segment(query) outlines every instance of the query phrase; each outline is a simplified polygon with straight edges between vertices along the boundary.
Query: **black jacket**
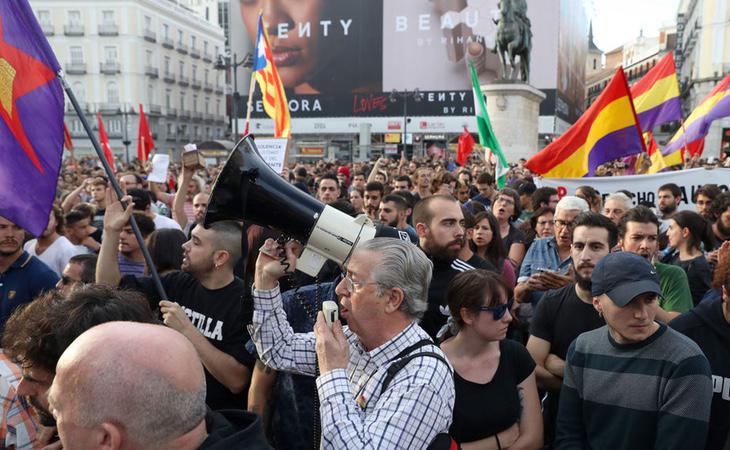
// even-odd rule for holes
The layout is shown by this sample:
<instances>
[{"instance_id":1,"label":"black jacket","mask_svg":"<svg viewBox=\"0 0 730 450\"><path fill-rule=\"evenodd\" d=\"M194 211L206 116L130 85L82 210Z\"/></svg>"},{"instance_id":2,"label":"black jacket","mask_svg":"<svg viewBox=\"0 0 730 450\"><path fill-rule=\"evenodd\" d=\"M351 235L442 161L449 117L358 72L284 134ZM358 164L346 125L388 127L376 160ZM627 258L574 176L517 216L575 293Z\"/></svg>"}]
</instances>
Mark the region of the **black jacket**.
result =
<instances>
[{"instance_id":1,"label":"black jacket","mask_svg":"<svg viewBox=\"0 0 730 450\"><path fill-rule=\"evenodd\" d=\"M271 449L265 438L260 418L256 414L240 410L228 410L214 411L208 410L206 417L206 427L208 436L199 449L216 450L228 450L245 449L258 450Z\"/></svg>"},{"instance_id":2,"label":"black jacket","mask_svg":"<svg viewBox=\"0 0 730 450\"><path fill-rule=\"evenodd\" d=\"M713 382L713 396L709 430L706 449L721 449L730 439L730 325L725 319L722 309L722 298L715 298L711 300L704 300L696 307L671 321L669 325L687 336L697 343L707 358L711 366Z\"/></svg>"}]
</instances>

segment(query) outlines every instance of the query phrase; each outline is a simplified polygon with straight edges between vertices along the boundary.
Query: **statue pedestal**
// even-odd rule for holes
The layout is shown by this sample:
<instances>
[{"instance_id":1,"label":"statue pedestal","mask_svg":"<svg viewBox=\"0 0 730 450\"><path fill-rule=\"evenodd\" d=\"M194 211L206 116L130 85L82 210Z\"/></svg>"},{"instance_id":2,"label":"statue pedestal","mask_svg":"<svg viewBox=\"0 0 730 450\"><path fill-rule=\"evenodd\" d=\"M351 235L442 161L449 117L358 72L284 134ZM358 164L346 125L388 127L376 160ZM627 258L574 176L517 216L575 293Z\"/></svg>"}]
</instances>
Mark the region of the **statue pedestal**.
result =
<instances>
[{"instance_id":1,"label":"statue pedestal","mask_svg":"<svg viewBox=\"0 0 730 450\"><path fill-rule=\"evenodd\" d=\"M495 134L508 163L515 163L521 158L528 159L538 151L538 130L539 106L546 96L543 92L527 84L503 82L498 81L493 84L483 85L481 88L486 97L487 111Z\"/></svg>"}]
</instances>

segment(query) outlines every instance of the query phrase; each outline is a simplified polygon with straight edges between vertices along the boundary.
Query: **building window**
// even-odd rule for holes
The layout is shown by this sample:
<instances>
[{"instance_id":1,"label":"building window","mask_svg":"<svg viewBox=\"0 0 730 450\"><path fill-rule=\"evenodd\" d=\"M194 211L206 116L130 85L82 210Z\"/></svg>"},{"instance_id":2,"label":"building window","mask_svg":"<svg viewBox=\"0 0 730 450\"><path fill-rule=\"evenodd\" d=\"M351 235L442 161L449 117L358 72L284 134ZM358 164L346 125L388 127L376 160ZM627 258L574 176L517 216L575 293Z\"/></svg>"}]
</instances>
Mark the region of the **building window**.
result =
<instances>
[{"instance_id":1,"label":"building window","mask_svg":"<svg viewBox=\"0 0 730 450\"><path fill-rule=\"evenodd\" d=\"M110 134L115 134L117 135L121 134L122 130L122 121L119 119L111 119L107 121L108 132L109 130Z\"/></svg>"},{"instance_id":2,"label":"building window","mask_svg":"<svg viewBox=\"0 0 730 450\"><path fill-rule=\"evenodd\" d=\"M163 24L162 27L162 37L166 39L169 39L169 25L167 24Z\"/></svg>"},{"instance_id":3,"label":"building window","mask_svg":"<svg viewBox=\"0 0 730 450\"><path fill-rule=\"evenodd\" d=\"M170 136L175 134L174 125L173 123L167 123L166 125L167 131L167 135Z\"/></svg>"},{"instance_id":4,"label":"building window","mask_svg":"<svg viewBox=\"0 0 730 450\"><path fill-rule=\"evenodd\" d=\"M153 85L149 83L148 88L148 103L151 105L155 103L155 96L154 94L155 90Z\"/></svg>"},{"instance_id":5,"label":"building window","mask_svg":"<svg viewBox=\"0 0 730 450\"><path fill-rule=\"evenodd\" d=\"M597 61L594 57L593 64L593 70L596 70L597 68Z\"/></svg>"},{"instance_id":6,"label":"building window","mask_svg":"<svg viewBox=\"0 0 730 450\"><path fill-rule=\"evenodd\" d=\"M109 81L106 86L107 102L111 104L119 104L119 89L117 83L114 81Z\"/></svg>"},{"instance_id":7,"label":"building window","mask_svg":"<svg viewBox=\"0 0 730 450\"><path fill-rule=\"evenodd\" d=\"M70 49L71 64L83 64L84 59L83 54L83 50L81 46L71 46Z\"/></svg>"},{"instance_id":8,"label":"building window","mask_svg":"<svg viewBox=\"0 0 730 450\"><path fill-rule=\"evenodd\" d=\"M114 24L115 22L115 18L114 11L112 10L105 10L103 11L102 12L102 23L105 24Z\"/></svg>"},{"instance_id":9,"label":"building window","mask_svg":"<svg viewBox=\"0 0 730 450\"><path fill-rule=\"evenodd\" d=\"M154 64L154 55L153 51L148 49L145 53L146 53L146 65L151 66L155 65Z\"/></svg>"},{"instance_id":10,"label":"building window","mask_svg":"<svg viewBox=\"0 0 730 450\"><path fill-rule=\"evenodd\" d=\"M104 53L105 61L108 63L112 63L117 62L118 58L117 49L115 46L108 46L104 47Z\"/></svg>"},{"instance_id":11,"label":"building window","mask_svg":"<svg viewBox=\"0 0 730 450\"><path fill-rule=\"evenodd\" d=\"M72 10L68 11L68 19L69 25L81 25L81 15L80 11L76 10Z\"/></svg>"},{"instance_id":12,"label":"building window","mask_svg":"<svg viewBox=\"0 0 730 450\"><path fill-rule=\"evenodd\" d=\"M193 112L198 112L198 97L199 96L195 95L193 97L193 104L192 106Z\"/></svg>"},{"instance_id":13,"label":"building window","mask_svg":"<svg viewBox=\"0 0 730 450\"><path fill-rule=\"evenodd\" d=\"M195 49L196 47L196 36L192 35L190 37L190 43L191 49Z\"/></svg>"},{"instance_id":14,"label":"building window","mask_svg":"<svg viewBox=\"0 0 730 450\"><path fill-rule=\"evenodd\" d=\"M203 53L206 54L208 53L208 43L207 41L203 41Z\"/></svg>"},{"instance_id":15,"label":"building window","mask_svg":"<svg viewBox=\"0 0 730 450\"><path fill-rule=\"evenodd\" d=\"M182 30L178 30L178 40L179 44L184 44L184 34Z\"/></svg>"},{"instance_id":16,"label":"building window","mask_svg":"<svg viewBox=\"0 0 730 450\"><path fill-rule=\"evenodd\" d=\"M170 57L166 56L164 58L164 73L168 75L170 74L171 66L170 68L171 62Z\"/></svg>"},{"instance_id":17,"label":"building window","mask_svg":"<svg viewBox=\"0 0 730 450\"><path fill-rule=\"evenodd\" d=\"M220 115L221 107L221 102L220 100L216 100L216 114L219 115Z\"/></svg>"},{"instance_id":18,"label":"building window","mask_svg":"<svg viewBox=\"0 0 730 450\"><path fill-rule=\"evenodd\" d=\"M39 23L44 24L51 24L51 22L50 11L46 10L40 10L36 13L38 14L38 19Z\"/></svg>"},{"instance_id":19,"label":"building window","mask_svg":"<svg viewBox=\"0 0 730 450\"><path fill-rule=\"evenodd\" d=\"M192 80L195 81L197 80L197 67L196 65L192 65Z\"/></svg>"},{"instance_id":20,"label":"building window","mask_svg":"<svg viewBox=\"0 0 730 450\"><path fill-rule=\"evenodd\" d=\"M168 109L172 107L172 103L171 99L172 95L171 89L166 89L165 94L165 107Z\"/></svg>"},{"instance_id":21,"label":"building window","mask_svg":"<svg viewBox=\"0 0 730 450\"><path fill-rule=\"evenodd\" d=\"M73 91L76 97L78 102L83 109L85 106L85 92L84 85L79 81L77 81L72 84Z\"/></svg>"},{"instance_id":22,"label":"building window","mask_svg":"<svg viewBox=\"0 0 730 450\"><path fill-rule=\"evenodd\" d=\"M210 98L206 96L204 106L204 110L205 114L209 114L210 112Z\"/></svg>"},{"instance_id":23,"label":"building window","mask_svg":"<svg viewBox=\"0 0 730 450\"><path fill-rule=\"evenodd\" d=\"M152 26L152 21L150 16L144 16L144 26L145 30L151 30Z\"/></svg>"},{"instance_id":24,"label":"building window","mask_svg":"<svg viewBox=\"0 0 730 450\"><path fill-rule=\"evenodd\" d=\"M185 65L184 61L179 61L179 72L181 76L184 76L185 72Z\"/></svg>"},{"instance_id":25,"label":"building window","mask_svg":"<svg viewBox=\"0 0 730 450\"><path fill-rule=\"evenodd\" d=\"M204 74L204 81L207 85L209 82L209 69L205 69Z\"/></svg>"},{"instance_id":26,"label":"building window","mask_svg":"<svg viewBox=\"0 0 730 450\"><path fill-rule=\"evenodd\" d=\"M185 110L185 93L181 91L179 99L180 107L180 111Z\"/></svg>"}]
</instances>

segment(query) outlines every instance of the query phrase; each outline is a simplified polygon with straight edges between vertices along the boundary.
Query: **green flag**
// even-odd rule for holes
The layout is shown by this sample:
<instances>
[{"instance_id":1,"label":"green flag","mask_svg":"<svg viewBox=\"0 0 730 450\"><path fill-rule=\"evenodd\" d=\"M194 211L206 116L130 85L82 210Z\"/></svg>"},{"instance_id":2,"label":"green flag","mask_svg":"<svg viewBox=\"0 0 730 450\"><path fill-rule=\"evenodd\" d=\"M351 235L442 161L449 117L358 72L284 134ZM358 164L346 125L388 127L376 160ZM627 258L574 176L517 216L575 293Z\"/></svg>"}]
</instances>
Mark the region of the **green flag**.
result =
<instances>
[{"instance_id":1,"label":"green flag","mask_svg":"<svg viewBox=\"0 0 730 450\"><path fill-rule=\"evenodd\" d=\"M473 63L470 63L470 68L473 90L475 113L480 141L481 145L490 149L497 159L495 171L495 176L498 189L503 188L506 182L506 178L508 171L508 165L500 146L492 129L487 112L486 106Z\"/></svg>"}]
</instances>

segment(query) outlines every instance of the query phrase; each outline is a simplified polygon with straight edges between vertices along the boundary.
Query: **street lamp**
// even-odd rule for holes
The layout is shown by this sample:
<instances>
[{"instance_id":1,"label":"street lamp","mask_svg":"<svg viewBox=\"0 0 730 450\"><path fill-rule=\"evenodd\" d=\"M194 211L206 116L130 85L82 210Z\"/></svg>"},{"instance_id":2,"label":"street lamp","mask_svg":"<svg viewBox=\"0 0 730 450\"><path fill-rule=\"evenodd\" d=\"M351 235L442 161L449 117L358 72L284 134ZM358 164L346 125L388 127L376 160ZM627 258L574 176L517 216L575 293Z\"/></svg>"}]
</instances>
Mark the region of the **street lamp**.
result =
<instances>
[{"instance_id":1,"label":"street lamp","mask_svg":"<svg viewBox=\"0 0 730 450\"><path fill-rule=\"evenodd\" d=\"M125 154L126 164L129 165L130 163L130 158L129 147L131 143L128 120L129 109L127 104L125 102L122 106L122 110L124 121L124 129L123 138L122 142L125 147Z\"/></svg>"},{"instance_id":2,"label":"street lamp","mask_svg":"<svg viewBox=\"0 0 730 450\"><path fill-rule=\"evenodd\" d=\"M389 97L390 102L395 103L399 97L403 97L403 117L404 121L403 130L403 137L402 139L403 147L402 151L404 155L407 155L406 149L407 125L408 118L407 115L407 105L409 97L413 97L414 101L419 102L423 99L423 95L418 88L412 91L407 90L399 91L394 88Z\"/></svg>"},{"instance_id":3,"label":"street lamp","mask_svg":"<svg viewBox=\"0 0 730 450\"><path fill-rule=\"evenodd\" d=\"M238 101L237 82L237 71L238 67L251 68L253 65L253 55L249 53L245 55L241 61L237 60L237 54L233 52L232 59L230 54L224 55L219 55L214 66L215 70L222 70L233 69L233 81L232 108L231 113L233 117L233 122L234 140L237 140L239 134L238 131L237 108Z\"/></svg>"}]
</instances>

